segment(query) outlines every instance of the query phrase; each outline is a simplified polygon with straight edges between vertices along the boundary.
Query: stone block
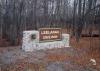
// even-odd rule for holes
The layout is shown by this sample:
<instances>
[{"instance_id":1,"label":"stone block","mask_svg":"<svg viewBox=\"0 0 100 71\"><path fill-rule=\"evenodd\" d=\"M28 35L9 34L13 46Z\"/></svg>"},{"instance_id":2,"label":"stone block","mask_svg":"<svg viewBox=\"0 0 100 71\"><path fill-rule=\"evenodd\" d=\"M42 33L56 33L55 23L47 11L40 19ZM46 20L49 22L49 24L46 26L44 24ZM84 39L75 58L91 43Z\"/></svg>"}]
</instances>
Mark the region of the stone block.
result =
<instances>
[{"instance_id":1,"label":"stone block","mask_svg":"<svg viewBox=\"0 0 100 71\"><path fill-rule=\"evenodd\" d=\"M21 41L23 41L22 45L22 49L25 51L31 51L45 49L49 49L56 48L69 47L69 34L62 34L62 40L56 41L47 42L43 41L45 42L40 42L39 39L39 31L31 30L33 31L24 31L23 34L23 40ZM32 37L32 35L33 35L33 36ZM36 36L36 37L35 38L35 36Z\"/></svg>"}]
</instances>

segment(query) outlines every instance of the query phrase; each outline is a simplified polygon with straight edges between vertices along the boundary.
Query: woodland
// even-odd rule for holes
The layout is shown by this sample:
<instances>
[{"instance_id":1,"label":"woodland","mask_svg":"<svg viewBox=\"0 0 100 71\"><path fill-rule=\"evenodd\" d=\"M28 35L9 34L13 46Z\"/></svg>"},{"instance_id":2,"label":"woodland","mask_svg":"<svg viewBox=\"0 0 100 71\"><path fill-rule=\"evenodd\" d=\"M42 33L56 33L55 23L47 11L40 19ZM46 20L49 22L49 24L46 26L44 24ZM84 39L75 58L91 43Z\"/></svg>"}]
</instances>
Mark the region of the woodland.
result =
<instances>
[{"instance_id":1,"label":"woodland","mask_svg":"<svg viewBox=\"0 0 100 71\"><path fill-rule=\"evenodd\" d=\"M79 41L79 39L83 30L85 31L88 30L88 32L87 34L91 36L93 35L93 30L98 31L97 35L99 35L100 33L100 0L0 0L0 40L5 39L10 42L11 42L12 45L15 45L16 43L20 43L22 39L23 33L23 31L28 30L38 30L40 28L61 28L69 30L70 33L73 38L73 35L76 39L76 41Z\"/></svg>"},{"instance_id":2,"label":"woodland","mask_svg":"<svg viewBox=\"0 0 100 71\"><path fill-rule=\"evenodd\" d=\"M100 0L0 0L0 71L100 71ZM61 47L59 46L58 45L56 49L54 45L50 47L50 49L44 48L47 50L35 50L34 48L33 52L26 52L22 49L23 43L23 31L27 31L38 30L42 28L51 28L55 29L59 28L62 30L61 34L68 34L69 42L64 41L64 42L69 44L70 45L66 47L61 45ZM35 47L36 49L41 48L44 46L38 47L37 42L35 46L34 47L33 40L30 40L32 41L32 49ZM53 31L55 32L46 32L47 34L49 33L53 34L58 32ZM34 39L36 38L36 35L33 35L31 39ZM45 35L45 32L41 33ZM44 44L46 42L44 42L43 45L48 46ZM25 36L25 41L27 40ZM31 43L30 41L26 41L28 42ZM28 43L24 44L28 45ZM28 46L30 50L30 46ZM51 47L53 47L53 49L51 49ZM67 38L64 39L68 40ZM55 45L57 45L60 43L56 42L59 43ZM38 42L41 43L43 42Z\"/></svg>"}]
</instances>

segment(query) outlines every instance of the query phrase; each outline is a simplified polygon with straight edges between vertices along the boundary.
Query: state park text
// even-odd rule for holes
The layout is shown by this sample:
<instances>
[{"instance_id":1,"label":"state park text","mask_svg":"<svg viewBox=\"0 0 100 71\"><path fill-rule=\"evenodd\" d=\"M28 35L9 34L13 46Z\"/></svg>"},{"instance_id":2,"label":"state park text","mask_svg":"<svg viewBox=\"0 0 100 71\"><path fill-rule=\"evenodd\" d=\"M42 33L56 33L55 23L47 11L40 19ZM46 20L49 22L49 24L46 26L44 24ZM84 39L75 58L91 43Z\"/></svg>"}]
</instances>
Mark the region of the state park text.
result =
<instances>
[{"instance_id":1,"label":"state park text","mask_svg":"<svg viewBox=\"0 0 100 71\"><path fill-rule=\"evenodd\" d=\"M61 40L61 29L57 28L49 28L51 29L47 28L42 28L44 29L40 29L39 32L39 40L42 41L50 41Z\"/></svg>"}]
</instances>

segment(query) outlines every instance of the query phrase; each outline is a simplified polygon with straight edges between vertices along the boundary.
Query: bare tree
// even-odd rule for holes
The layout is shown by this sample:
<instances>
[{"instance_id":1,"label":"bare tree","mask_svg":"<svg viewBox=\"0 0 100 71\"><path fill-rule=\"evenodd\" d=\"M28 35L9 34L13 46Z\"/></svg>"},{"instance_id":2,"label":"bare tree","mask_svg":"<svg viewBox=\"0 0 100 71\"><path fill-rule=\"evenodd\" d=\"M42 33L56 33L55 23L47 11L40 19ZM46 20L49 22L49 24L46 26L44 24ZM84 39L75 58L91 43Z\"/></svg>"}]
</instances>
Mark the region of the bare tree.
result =
<instances>
[{"instance_id":1,"label":"bare tree","mask_svg":"<svg viewBox=\"0 0 100 71\"><path fill-rule=\"evenodd\" d=\"M99 15L100 8L99 4L97 7L97 0L74 0L74 1L73 5L70 0L0 0L0 39L3 38L5 38L9 40L12 44L16 44L16 42L21 40L23 33L24 30L31 30L36 29L36 30L42 27L57 27L71 29L74 36L76 36L76 37L78 41L80 37L84 26L87 28L96 25L96 24L94 23L100 22L96 20ZM100 25L99 23L97 24ZM97 27L99 26L94 26ZM91 33L91 28L90 31Z\"/></svg>"}]
</instances>

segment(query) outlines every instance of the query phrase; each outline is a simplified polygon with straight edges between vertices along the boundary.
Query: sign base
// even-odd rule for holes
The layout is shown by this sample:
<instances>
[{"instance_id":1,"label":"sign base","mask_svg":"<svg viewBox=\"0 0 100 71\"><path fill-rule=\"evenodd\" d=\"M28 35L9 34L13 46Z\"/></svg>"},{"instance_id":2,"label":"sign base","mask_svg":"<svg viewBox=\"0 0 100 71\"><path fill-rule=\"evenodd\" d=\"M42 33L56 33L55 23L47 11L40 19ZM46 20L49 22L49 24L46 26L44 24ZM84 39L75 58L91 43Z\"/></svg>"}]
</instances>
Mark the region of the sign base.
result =
<instances>
[{"instance_id":1,"label":"sign base","mask_svg":"<svg viewBox=\"0 0 100 71\"><path fill-rule=\"evenodd\" d=\"M65 47L69 47L69 34L62 34L62 40L49 42L39 42L39 31L24 31L23 34L23 38L22 49L27 52L27 51L30 52L34 51L35 50L39 50L44 49L42 50L47 49L60 48ZM37 37L34 39L32 39L31 36L34 35Z\"/></svg>"}]
</instances>

